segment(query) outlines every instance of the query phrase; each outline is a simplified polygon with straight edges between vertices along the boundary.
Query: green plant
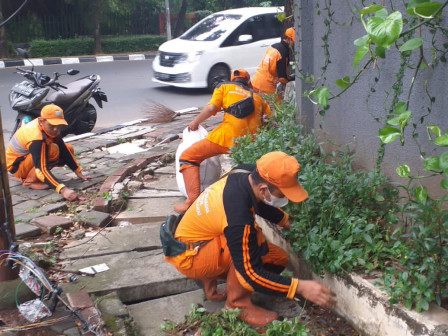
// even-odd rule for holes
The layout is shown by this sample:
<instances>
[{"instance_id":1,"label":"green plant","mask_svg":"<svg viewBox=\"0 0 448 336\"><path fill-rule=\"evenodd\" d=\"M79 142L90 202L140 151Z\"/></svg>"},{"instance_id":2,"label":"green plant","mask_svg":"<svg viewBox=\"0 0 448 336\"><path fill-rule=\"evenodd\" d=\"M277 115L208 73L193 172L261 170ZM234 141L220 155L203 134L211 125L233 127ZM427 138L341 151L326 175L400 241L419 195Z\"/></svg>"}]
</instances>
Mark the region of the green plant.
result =
<instances>
[{"instance_id":1,"label":"green plant","mask_svg":"<svg viewBox=\"0 0 448 336\"><path fill-rule=\"evenodd\" d=\"M317 138L312 134L304 134L302 126L295 123L295 108L289 104L281 104L275 115L264 129L252 139L248 137L238 139L230 154L236 163L254 163L262 155L271 151L280 150L296 157L301 166L299 179L303 187L310 192L308 199L300 204L290 204L285 209L292 219L292 230L285 233L293 248L309 262L315 272L320 273L325 270L335 273L340 273L356 269L370 271L381 267L381 259L388 258L390 230L397 221L396 213L397 190L383 175L375 171L365 173L352 169L352 155L347 151L325 154Z\"/></svg>"},{"instance_id":2,"label":"green plant","mask_svg":"<svg viewBox=\"0 0 448 336\"><path fill-rule=\"evenodd\" d=\"M106 200L111 201L113 198L111 193L109 192L106 192L102 193L102 198Z\"/></svg>"},{"instance_id":3,"label":"green plant","mask_svg":"<svg viewBox=\"0 0 448 336\"><path fill-rule=\"evenodd\" d=\"M186 317L184 323L176 323L172 321L165 321L161 326L161 331L168 335L177 335L181 330L201 331L200 335L207 336L255 336L259 334L256 328L250 326L246 323L238 318L240 311L239 309L233 310L222 309L221 312L212 314L207 312L205 308L196 306L192 303L190 312ZM285 335L300 336L304 336L308 335L308 329L299 323L299 319L297 317L293 322L286 319L282 321L275 321L264 328L266 335L273 336L281 336Z\"/></svg>"}]
</instances>

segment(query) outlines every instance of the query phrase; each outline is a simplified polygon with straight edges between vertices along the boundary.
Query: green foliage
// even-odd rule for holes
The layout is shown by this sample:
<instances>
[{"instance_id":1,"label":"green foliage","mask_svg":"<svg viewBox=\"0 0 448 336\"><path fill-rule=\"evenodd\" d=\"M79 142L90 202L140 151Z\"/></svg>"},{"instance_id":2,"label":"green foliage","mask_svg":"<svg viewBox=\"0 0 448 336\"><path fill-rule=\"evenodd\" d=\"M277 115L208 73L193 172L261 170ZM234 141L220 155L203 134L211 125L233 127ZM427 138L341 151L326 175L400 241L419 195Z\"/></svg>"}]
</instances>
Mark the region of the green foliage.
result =
<instances>
[{"instance_id":1,"label":"green foliage","mask_svg":"<svg viewBox=\"0 0 448 336\"><path fill-rule=\"evenodd\" d=\"M102 40L102 48L103 52L107 54L118 53L133 52L144 51L157 50L160 45L166 41L166 36L137 36L135 37L124 37L105 39Z\"/></svg>"},{"instance_id":2,"label":"green foliage","mask_svg":"<svg viewBox=\"0 0 448 336\"><path fill-rule=\"evenodd\" d=\"M309 198L301 204L290 204L286 209L293 219L293 229L286 234L294 249L309 261L314 271L319 273L325 270L335 273L357 269L371 270L382 267L380 260L388 257L388 237L391 226L397 222L396 213L397 189L387 183L387 179L381 174L374 172L365 173L353 170L351 166L352 157L350 153L342 151L328 155L324 154L316 137L311 134L304 134L302 126L295 123L295 107L284 104L280 107L275 116L261 133L255 136L253 141L248 137L238 139L230 154L236 163L253 163L262 155L271 151L281 150L296 157L301 165L299 176L302 186L309 191Z\"/></svg>"},{"instance_id":3,"label":"green foliage","mask_svg":"<svg viewBox=\"0 0 448 336\"><path fill-rule=\"evenodd\" d=\"M31 42L30 47L30 55L33 57L58 57L71 56L90 55L94 54L94 40L91 38L80 38L78 39L61 39L48 41L44 40L36 40ZM103 39L101 41L103 53L110 53L137 52L143 51L156 50L167 38L163 36L148 36L122 37Z\"/></svg>"},{"instance_id":4,"label":"green foliage","mask_svg":"<svg viewBox=\"0 0 448 336\"><path fill-rule=\"evenodd\" d=\"M239 309L233 310L222 309L220 313L216 313L212 314L207 312L205 308L196 306L192 303L189 315L185 317L185 321L178 324L172 321L166 321L161 326L161 330L166 335L177 335L183 330L200 331L200 336L255 336L259 334L256 328L250 326L246 323L238 318L240 311ZM308 336L308 329L299 323L299 319L297 317L293 322L286 319L282 321L274 321L262 329L266 330L265 334L269 336Z\"/></svg>"}]
</instances>

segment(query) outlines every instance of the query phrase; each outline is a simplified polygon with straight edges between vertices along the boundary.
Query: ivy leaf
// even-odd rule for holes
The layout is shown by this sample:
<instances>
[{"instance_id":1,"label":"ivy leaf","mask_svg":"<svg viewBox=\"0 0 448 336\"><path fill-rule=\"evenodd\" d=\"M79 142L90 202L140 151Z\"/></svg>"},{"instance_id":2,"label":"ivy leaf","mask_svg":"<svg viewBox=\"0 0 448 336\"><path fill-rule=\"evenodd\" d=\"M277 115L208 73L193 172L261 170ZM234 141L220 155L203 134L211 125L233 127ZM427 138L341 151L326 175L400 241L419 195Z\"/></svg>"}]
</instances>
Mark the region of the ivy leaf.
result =
<instances>
[{"instance_id":1,"label":"ivy leaf","mask_svg":"<svg viewBox=\"0 0 448 336\"><path fill-rule=\"evenodd\" d=\"M397 117L392 119L391 118L388 122L387 120L387 124L393 126L397 126L399 125L403 127L406 125L408 120L410 120L411 116L411 111L406 111L402 113Z\"/></svg>"},{"instance_id":2,"label":"ivy leaf","mask_svg":"<svg viewBox=\"0 0 448 336\"><path fill-rule=\"evenodd\" d=\"M389 48L399 37L403 27L403 22L401 12L395 11L388 16L385 20L381 18L377 17L373 17L369 19L366 28L368 34L373 42L377 45L385 48Z\"/></svg>"},{"instance_id":3,"label":"ivy leaf","mask_svg":"<svg viewBox=\"0 0 448 336\"><path fill-rule=\"evenodd\" d=\"M425 18L433 18L433 15L439 10L442 5L441 3L435 2L427 2L416 6L413 10L413 14L410 15L414 15Z\"/></svg>"},{"instance_id":4,"label":"ivy leaf","mask_svg":"<svg viewBox=\"0 0 448 336\"><path fill-rule=\"evenodd\" d=\"M424 187L417 187L415 190L415 194L414 192L417 201L422 204L426 203L427 197L427 189Z\"/></svg>"},{"instance_id":5,"label":"ivy leaf","mask_svg":"<svg viewBox=\"0 0 448 336\"><path fill-rule=\"evenodd\" d=\"M286 18L286 13L284 12L280 13L277 14L277 19L281 22L283 22Z\"/></svg>"},{"instance_id":6,"label":"ivy leaf","mask_svg":"<svg viewBox=\"0 0 448 336\"><path fill-rule=\"evenodd\" d=\"M383 59L385 59L385 48L380 46L377 46L375 49L375 55Z\"/></svg>"},{"instance_id":7,"label":"ivy leaf","mask_svg":"<svg viewBox=\"0 0 448 336\"><path fill-rule=\"evenodd\" d=\"M382 9L384 9L384 7L379 5L374 4L367 7L364 7L360 12L361 15L364 15L374 13Z\"/></svg>"},{"instance_id":8,"label":"ivy leaf","mask_svg":"<svg viewBox=\"0 0 448 336\"><path fill-rule=\"evenodd\" d=\"M402 45L400 46L399 51L401 52L410 51L418 48L423 45L423 38L414 38L407 41Z\"/></svg>"},{"instance_id":9,"label":"ivy leaf","mask_svg":"<svg viewBox=\"0 0 448 336\"><path fill-rule=\"evenodd\" d=\"M408 178L410 174L410 169L409 165L405 164L402 165L396 169L396 173L401 177L406 178Z\"/></svg>"},{"instance_id":10,"label":"ivy leaf","mask_svg":"<svg viewBox=\"0 0 448 336\"><path fill-rule=\"evenodd\" d=\"M337 79L335 83L340 87L343 89L345 89L349 87L351 83L350 81L350 77L349 76L345 76L345 77L341 79Z\"/></svg>"},{"instance_id":11,"label":"ivy leaf","mask_svg":"<svg viewBox=\"0 0 448 336\"><path fill-rule=\"evenodd\" d=\"M448 178L446 178L444 179L440 182L441 189L442 188L446 190L448 190Z\"/></svg>"},{"instance_id":12,"label":"ivy leaf","mask_svg":"<svg viewBox=\"0 0 448 336\"><path fill-rule=\"evenodd\" d=\"M354 69L356 69L359 63L365 56L368 52L369 51L369 47L366 43L365 45L359 47L355 54L354 59Z\"/></svg>"},{"instance_id":13,"label":"ivy leaf","mask_svg":"<svg viewBox=\"0 0 448 336\"><path fill-rule=\"evenodd\" d=\"M397 138L401 136L401 134L400 130L397 129L392 127L385 127L379 131L379 137L382 142L386 144L390 143L397 139Z\"/></svg>"},{"instance_id":14,"label":"ivy leaf","mask_svg":"<svg viewBox=\"0 0 448 336\"><path fill-rule=\"evenodd\" d=\"M398 102L395 109L395 114L401 114L405 112L406 110L406 103L404 102Z\"/></svg>"},{"instance_id":15,"label":"ivy leaf","mask_svg":"<svg viewBox=\"0 0 448 336\"><path fill-rule=\"evenodd\" d=\"M439 157L433 156L429 157L424 160L424 165L423 170L426 171L441 170Z\"/></svg>"},{"instance_id":16,"label":"ivy leaf","mask_svg":"<svg viewBox=\"0 0 448 336\"><path fill-rule=\"evenodd\" d=\"M321 106L326 107L328 104L329 89L326 87L321 87L314 92L314 93L316 97L318 104L323 105Z\"/></svg>"},{"instance_id":17,"label":"ivy leaf","mask_svg":"<svg viewBox=\"0 0 448 336\"><path fill-rule=\"evenodd\" d=\"M355 40L354 43L355 46L360 47L364 45L368 44L369 38L369 36L368 35L364 35L364 36Z\"/></svg>"},{"instance_id":18,"label":"ivy leaf","mask_svg":"<svg viewBox=\"0 0 448 336\"><path fill-rule=\"evenodd\" d=\"M426 3L430 1L431 0L410 0L406 8L407 8L407 10L408 14L413 15L413 9L419 5L423 3Z\"/></svg>"},{"instance_id":19,"label":"ivy leaf","mask_svg":"<svg viewBox=\"0 0 448 336\"><path fill-rule=\"evenodd\" d=\"M432 125L427 127L427 130L432 132L433 133L438 137L442 136L441 135L441 131L439 127L434 125Z\"/></svg>"},{"instance_id":20,"label":"ivy leaf","mask_svg":"<svg viewBox=\"0 0 448 336\"><path fill-rule=\"evenodd\" d=\"M448 135L442 135L444 136L440 136L435 139L434 144L438 146L448 146Z\"/></svg>"},{"instance_id":21,"label":"ivy leaf","mask_svg":"<svg viewBox=\"0 0 448 336\"><path fill-rule=\"evenodd\" d=\"M439 165L440 169L445 170L447 170L448 168L448 152L445 152L441 154L439 158Z\"/></svg>"}]
</instances>

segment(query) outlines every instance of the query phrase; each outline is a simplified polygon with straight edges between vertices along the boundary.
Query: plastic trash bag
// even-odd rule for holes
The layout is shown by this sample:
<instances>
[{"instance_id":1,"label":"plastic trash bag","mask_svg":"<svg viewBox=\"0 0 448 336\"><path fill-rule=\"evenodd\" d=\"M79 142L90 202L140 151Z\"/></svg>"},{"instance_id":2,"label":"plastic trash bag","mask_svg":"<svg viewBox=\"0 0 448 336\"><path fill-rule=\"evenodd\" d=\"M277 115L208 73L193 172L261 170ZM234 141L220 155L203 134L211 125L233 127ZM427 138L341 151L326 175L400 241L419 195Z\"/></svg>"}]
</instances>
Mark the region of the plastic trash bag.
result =
<instances>
[{"instance_id":1,"label":"plastic trash bag","mask_svg":"<svg viewBox=\"0 0 448 336\"><path fill-rule=\"evenodd\" d=\"M179 190L185 197L187 197L184 180L183 178L183 174L179 172L180 165L179 163L179 159L184 150L185 150L195 143L205 138L208 133L206 129L200 125L197 131L189 131L187 126L183 131L183 137L182 141L179 145L176 152L176 179ZM218 180L221 174L221 165L219 159L219 155L218 155L205 160L201 163L200 168L201 191Z\"/></svg>"},{"instance_id":2,"label":"plastic trash bag","mask_svg":"<svg viewBox=\"0 0 448 336\"><path fill-rule=\"evenodd\" d=\"M18 309L22 316L30 322L34 323L43 318L48 316L52 316L50 311L43 302L39 299L33 299L35 300L28 301L18 306Z\"/></svg>"}]
</instances>

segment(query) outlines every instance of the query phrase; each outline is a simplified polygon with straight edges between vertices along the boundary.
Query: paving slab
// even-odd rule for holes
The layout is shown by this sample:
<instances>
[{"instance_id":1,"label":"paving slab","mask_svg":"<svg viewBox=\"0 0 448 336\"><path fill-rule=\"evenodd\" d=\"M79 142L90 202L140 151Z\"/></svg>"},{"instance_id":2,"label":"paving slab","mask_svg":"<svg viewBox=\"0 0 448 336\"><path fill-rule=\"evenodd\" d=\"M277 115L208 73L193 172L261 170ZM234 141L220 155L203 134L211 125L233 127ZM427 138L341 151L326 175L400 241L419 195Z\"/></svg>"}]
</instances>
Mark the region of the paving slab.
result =
<instances>
[{"instance_id":1,"label":"paving slab","mask_svg":"<svg viewBox=\"0 0 448 336\"><path fill-rule=\"evenodd\" d=\"M166 191L167 190L146 189L143 189L135 192L133 192L131 196L129 196L130 199L149 198L171 197L183 197L182 193L179 191L174 191L170 190Z\"/></svg>"},{"instance_id":2,"label":"paving slab","mask_svg":"<svg viewBox=\"0 0 448 336\"><path fill-rule=\"evenodd\" d=\"M41 229L38 227L34 225L23 223L16 223L15 226L15 233L17 238L20 239L28 238L37 236L41 234Z\"/></svg>"},{"instance_id":3,"label":"paving slab","mask_svg":"<svg viewBox=\"0 0 448 336\"><path fill-rule=\"evenodd\" d=\"M128 200L127 210L122 212L113 220L114 225L120 221L128 221L134 224L161 222L165 220L170 214L174 214L174 204L185 202L185 197L161 197L159 198L133 199Z\"/></svg>"},{"instance_id":4,"label":"paving slab","mask_svg":"<svg viewBox=\"0 0 448 336\"><path fill-rule=\"evenodd\" d=\"M14 206L14 213L17 215L24 213L29 213L40 208L41 204L38 200L29 200L22 202Z\"/></svg>"},{"instance_id":5,"label":"paving slab","mask_svg":"<svg viewBox=\"0 0 448 336\"><path fill-rule=\"evenodd\" d=\"M174 164L170 165L169 165L158 168L154 171L158 174L167 174L176 175L176 171L175 166Z\"/></svg>"},{"instance_id":6,"label":"paving slab","mask_svg":"<svg viewBox=\"0 0 448 336\"><path fill-rule=\"evenodd\" d=\"M33 224L39 227L45 232L51 234L55 232L57 227L62 227L60 228L66 229L72 226L73 224L72 220L68 218L62 217L61 216L49 215L50 216L45 216L33 219L32 224Z\"/></svg>"},{"instance_id":7,"label":"paving slab","mask_svg":"<svg viewBox=\"0 0 448 336\"><path fill-rule=\"evenodd\" d=\"M64 251L61 255L61 259L76 259L86 257L100 256L108 254L114 254L135 251L147 251L161 248L159 233L160 225L155 223L148 223L121 227L114 227L108 228L101 233L96 235L93 239L89 237L70 243L64 247Z\"/></svg>"},{"instance_id":8,"label":"paving slab","mask_svg":"<svg viewBox=\"0 0 448 336\"><path fill-rule=\"evenodd\" d=\"M179 191L179 189L177 185L176 177L175 175L159 174L156 172L155 176L154 174L154 179L144 183L144 188L148 189L167 190L175 191Z\"/></svg>"},{"instance_id":9,"label":"paving slab","mask_svg":"<svg viewBox=\"0 0 448 336\"><path fill-rule=\"evenodd\" d=\"M86 276L78 278L76 282L60 284L65 294L83 289L89 293L98 296L104 295L116 291L120 299L124 303L128 303L175 294L190 290L199 289L194 280L186 278L182 275L171 265L164 260L162 250L152 250L154 251L136 252L130 252L90 258L80 259L73 263L71 260L65 270L76 270L104 263L109 267L109 270L97 274L93 277Z\"/></svg>"},{"instance_id":10,"label":"paving slab","mask_svg":"<svg viewBox=\"0 0 448 336\"><path fill-rule=\"evenodd\" d=\"M110 216L108 213L92 210L88 210L90 211L81 211L81 212L77 214L77 218L81 221L89 226L96 227L102 227L107 225L110 221Z\"/></svg>"},{"instance_id":11,"label":"paving slab","mask_svg":"<svg viewBox=\"0 0 448 336\"><path fill-rule=\"evenodd\" d=\"M213 312L220 311L224 306L224 302L212 302L204 300L204 294L203 290L197 290L152 300L136 304L128 305L127 307L133 320L139 329L139 335L144 336L159 336L165 334L159 329L165 319L177 322L183 322L185 317L189 312L191 308L191 304L200 304L206 307L208 311Z\"/></svg>"},{"instance_id":12,"label":"paving slab","mask_svg":"<svg viewBox=\"0 0 448 336\"><path fill-rule=\"evenodd\" d=\"M183 322L190 311L192 304L203 306L208 312L213 313L221 311L224 307L225 301L215 302L206 300L202 289L155 299L127 306L131 316L138 327L140 331L141 336L156 336L165 335L160 331L160 327L164 320L170 320L176 322ZM296 317L301 317L305 320L305 312L299 303L286 299L255 293L252 297L253 303L266 309L275 311L282 317L293 319ZM225 283L218 286L223 289L225 288Z\"/></svg>"}]
</instances>

